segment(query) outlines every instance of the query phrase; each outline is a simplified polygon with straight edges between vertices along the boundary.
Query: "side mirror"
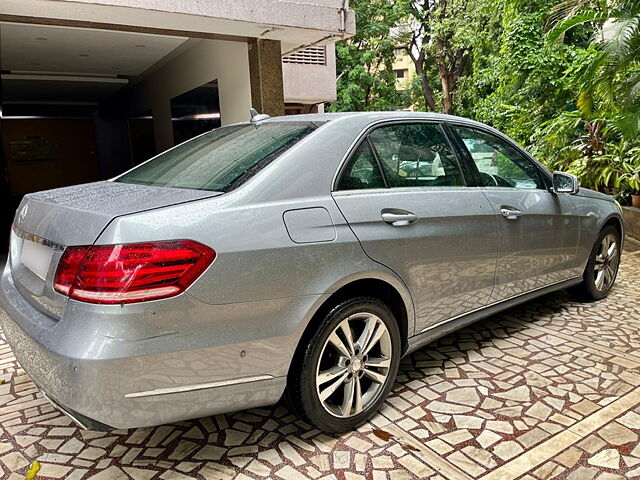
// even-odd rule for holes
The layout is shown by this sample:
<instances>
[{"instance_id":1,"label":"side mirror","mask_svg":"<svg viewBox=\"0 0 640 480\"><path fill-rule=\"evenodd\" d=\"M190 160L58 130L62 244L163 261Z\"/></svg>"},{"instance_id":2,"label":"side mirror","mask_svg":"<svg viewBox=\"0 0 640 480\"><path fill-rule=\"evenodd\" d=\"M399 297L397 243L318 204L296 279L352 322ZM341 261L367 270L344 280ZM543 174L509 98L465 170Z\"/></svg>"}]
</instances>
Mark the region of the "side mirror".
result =
<instances>
[{"instance_id":1,"label":"side mirror","mask_svg":"<svg viewBox=\"0 0 640 480\"><path fill-rule=\"evenodd\" d=\"M562 172L557 171L553 173L552 182L552 189L555 194L568 194L573 195L578 193L580 186L579 179L574 175Z\"/></svg>"}]
</instances>

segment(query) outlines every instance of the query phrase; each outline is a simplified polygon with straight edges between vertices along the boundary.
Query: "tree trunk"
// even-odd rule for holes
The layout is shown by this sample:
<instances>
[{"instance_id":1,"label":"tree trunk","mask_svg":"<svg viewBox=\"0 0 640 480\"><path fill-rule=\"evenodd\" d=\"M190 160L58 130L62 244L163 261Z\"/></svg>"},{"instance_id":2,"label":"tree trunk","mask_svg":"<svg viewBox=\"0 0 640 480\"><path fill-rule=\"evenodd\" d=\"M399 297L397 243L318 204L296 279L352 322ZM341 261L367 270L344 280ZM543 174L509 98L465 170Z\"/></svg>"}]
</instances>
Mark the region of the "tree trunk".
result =
<instances>
[{"instance_id":1,"label":"tree trunk","mask_svg":"<svg viewBox=\"0 0 640 480\"><path fill-rule=\"evenodd\" d=\"M442 113L451 115L453 114L453 110L452 93L455 89L455 85L452 76L448 71L447 65L439 64L439 68L441 80L442 92L443 99L442 104Z\"/></svg>"},{"instance_id":2,"label":"tree trunk","mask_svg":"<svg viewBox=\"0 0 640 480\"><path fill-rule=\"evenodd\" d=\"M429 111L436 111L436 105L428 78L423 67L421 66L418 68L416 65L416 71L420 78L423 95L425 100L425 104Z\"/></svg>"},{"instance_id":3,"label":"tree trunk","mask_svg":"<svg viewBox=\"0 0 640 480\"><path fill-rule=\"evenodd\" d=\"M442 94L442 112L446 114L453 114L452 94L455 89L455 83L453 71L455 67L452 63L452 57L447 45L440 39L436 39L436 49L435 58L441 82Z\"/></svg>"},{"instance_id":4,"label":"tree trunk","mask_svg":"<svg viewBox=\"0 0 640 480\"><path fill-rule=\"evenodd\" d=\"M433 94L426 71L424 67L424 54L422 51L416 58L410 49L408 53L414 64L416 71L416 73L420 79L422 91L425 101L425 105L428 110L432 111L436 111L436 105Z\"/></svg>"}]
</instances>

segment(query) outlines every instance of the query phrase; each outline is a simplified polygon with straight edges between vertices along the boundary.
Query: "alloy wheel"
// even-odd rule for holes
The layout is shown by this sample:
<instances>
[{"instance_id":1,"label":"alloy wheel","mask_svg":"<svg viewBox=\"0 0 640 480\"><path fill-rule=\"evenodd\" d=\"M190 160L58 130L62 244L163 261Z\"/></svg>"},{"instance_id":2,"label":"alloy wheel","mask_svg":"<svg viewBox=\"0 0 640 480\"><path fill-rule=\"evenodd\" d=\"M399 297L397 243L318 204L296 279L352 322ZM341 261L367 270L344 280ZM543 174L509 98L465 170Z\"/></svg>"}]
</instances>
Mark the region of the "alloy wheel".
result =
<instances>
[{"instance_id":1,"label":"alloy wheel","mask_svg":"<svg viewBox=\"0 0 640 480\"><path fill-rule=\"evenodd\" d=\"M615 279L616 274L619 262L619 251L616 238L613 234L609 233L603 237L597 254L596 254L594 266L594 279L596 289L601 292L606 291L611 287Z\"/></svg>"},{"instance_id":2,"label":"alloy wheel","mask_svg":"<svg viewBox=\"0 0 640 480\"><path fill-rule=\"evenodd\" d=\"M341 418L353 417L368 409L376 401L388 378L391 366L392 344L389 331L385 323L373 313L356 313L341 321L327 338L321 352L316 371L316 391L322 405L327 412L334 416Z\"/></svg>"}]
</instances>

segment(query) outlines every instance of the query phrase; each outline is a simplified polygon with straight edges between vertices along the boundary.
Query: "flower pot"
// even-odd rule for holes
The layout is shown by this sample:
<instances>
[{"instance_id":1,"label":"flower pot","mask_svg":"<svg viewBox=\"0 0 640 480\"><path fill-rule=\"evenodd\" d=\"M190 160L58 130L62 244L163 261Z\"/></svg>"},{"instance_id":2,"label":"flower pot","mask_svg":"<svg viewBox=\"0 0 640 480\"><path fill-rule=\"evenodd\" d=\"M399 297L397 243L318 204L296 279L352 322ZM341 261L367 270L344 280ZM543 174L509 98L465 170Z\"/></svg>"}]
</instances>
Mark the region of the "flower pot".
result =
<instances>
[{"instance_id":1,"label":"flower pot","mask_svg":"<svg viewBox=\"0 0 640 480\"><path fill-rule=\"evenodd\" d=\"M640 208L640 194L632 194L631 197L631 202L632 206L636 208Z\"/></svg>"}]
</instances>

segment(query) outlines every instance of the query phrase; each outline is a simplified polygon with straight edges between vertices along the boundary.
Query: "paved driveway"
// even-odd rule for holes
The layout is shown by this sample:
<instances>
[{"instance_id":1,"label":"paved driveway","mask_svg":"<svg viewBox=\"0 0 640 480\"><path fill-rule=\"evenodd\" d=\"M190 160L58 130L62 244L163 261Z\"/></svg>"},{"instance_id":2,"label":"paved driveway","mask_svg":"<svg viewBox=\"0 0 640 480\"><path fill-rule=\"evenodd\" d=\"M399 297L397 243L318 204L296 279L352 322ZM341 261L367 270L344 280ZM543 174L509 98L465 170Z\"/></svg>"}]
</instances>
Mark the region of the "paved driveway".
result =
<instances>
[{"instance_id":1,"label":"paved driveway","mask_svg":"<svg viewBox=\"0 0 640 480\"><path fill-rule=\"evenodd\" d=\"M299 421L281 405L157 427L105 433L80 430L45 401L13 357L7 344L0 340L0 367L5 384L0 386L0 463L3 478L22 479L32 461L38 459L42 466L37 478L96 479L274 478L291 479L470 479L589 479L640 478L640 248L629 241L616 288L605 302L580 304L561 291L480 322L404 359L394 392L382 411L359 431L339 436L325 435Z\"/></svg>"}]
</instances>

